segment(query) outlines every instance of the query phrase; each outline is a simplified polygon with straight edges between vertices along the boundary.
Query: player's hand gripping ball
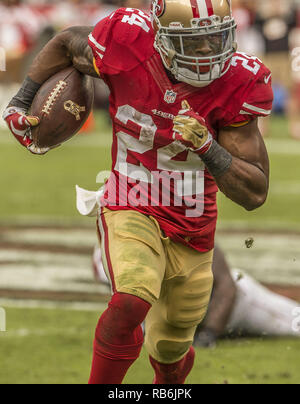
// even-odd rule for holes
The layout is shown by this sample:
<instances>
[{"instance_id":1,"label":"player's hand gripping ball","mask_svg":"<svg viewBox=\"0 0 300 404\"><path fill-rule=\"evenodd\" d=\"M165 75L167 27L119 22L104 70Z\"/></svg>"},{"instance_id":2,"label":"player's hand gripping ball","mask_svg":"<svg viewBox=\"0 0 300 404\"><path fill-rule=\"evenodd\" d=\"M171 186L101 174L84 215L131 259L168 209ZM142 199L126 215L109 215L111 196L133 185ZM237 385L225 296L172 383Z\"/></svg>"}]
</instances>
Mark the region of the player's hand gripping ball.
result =
<instances>
[{"instance_id":1,"label":"player's hand gripping ball","mask_svg":"<svg viewBox=\"0 0 300 404\"><path fill-rule=\"evenodd\" d=\"M20 108L16 107L9 107L4 111L3 118L7 124L9 129L18 142L24 147L26 147L31 153L35 154L42 155L46 153L51 149L48 148L40 148L34 145L31 134L31 129L39 124L39 118L35 116L26 116L26 111Z\"/></svg>"},{"instance_id":2,"label":"player's hand gripping ball","mask_svg":"<svg viewBox=\"0 0 300 404\"><path fill-rule=\"evenodd\" d=\"M212 143L213 138L208 129L204 118L203 118L190 107L189 103L186 100L182 102L182 109L179 113L179 115L175 117L174 122L173 133L174 140L177 140L183 144L188 148L193 151L201 155L208 151Z\"/></svg>"},{"instance_id":3,"label":"player's hand gripping ball","mask_svg":"<svg viewBox=\"0 0 300 404\"><path fill-rule=\"evenodd\" d=\"M33 100L30 110L30 116L26 116L26 111L20 108L12 107L7 108L3 116L10 130L21 145L25 147L32 153L42 155L55 148L73 137L80 130L90 114L92 109L94 96L94 87L92 78L82 74L72 66L58 72L49 78L40 88Z\"/></svg>"}]
</instances>

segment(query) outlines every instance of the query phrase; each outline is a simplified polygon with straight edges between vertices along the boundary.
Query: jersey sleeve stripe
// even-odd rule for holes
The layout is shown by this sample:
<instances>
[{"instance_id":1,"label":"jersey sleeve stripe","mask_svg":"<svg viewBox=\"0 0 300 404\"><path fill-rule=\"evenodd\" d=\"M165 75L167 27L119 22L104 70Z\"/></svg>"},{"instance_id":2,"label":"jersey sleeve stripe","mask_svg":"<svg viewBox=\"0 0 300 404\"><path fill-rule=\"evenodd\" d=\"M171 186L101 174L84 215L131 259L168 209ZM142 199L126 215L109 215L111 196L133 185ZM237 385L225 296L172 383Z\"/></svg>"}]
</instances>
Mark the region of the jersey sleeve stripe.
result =
<instances>
[{"instance_id":1,"label":"jersey sleeve stripe","mask_svg":"<svg viewBox=\"0 0 300 404\"><path fill-rule=\"evenodd\" d=\"M97 51L96 50L97 55L102 59L103 59L104 55L103 55Z\"/></svg>"},{"instance_id":2,"label":"jersey sleeve stripe","mask_svg":"<svg viewBox=\"0 0 300 404\"><path fill-rule=\"evenodd\" d=\"M258 113L264 115L270 115L272 111L273 110L267 110L251 105L247 103L244 103L243 106L243 110L239 113L244 114L250 113L248 112L249 110L252 114L254 113Z\"/></svg>"},{"instance_id":3,"label":"jersey sleeve stripe","mask_svg":"<svg viewBox=\"0 0 300 404\"><path fill-rule=\"evenodd\" d=\"M103 52L107 51L106 50L106 48L99 44L93 36L94 35L90 34L89 37L90 42L94 44L98 50L102 51Z\"/></svg>"}]
</instances>

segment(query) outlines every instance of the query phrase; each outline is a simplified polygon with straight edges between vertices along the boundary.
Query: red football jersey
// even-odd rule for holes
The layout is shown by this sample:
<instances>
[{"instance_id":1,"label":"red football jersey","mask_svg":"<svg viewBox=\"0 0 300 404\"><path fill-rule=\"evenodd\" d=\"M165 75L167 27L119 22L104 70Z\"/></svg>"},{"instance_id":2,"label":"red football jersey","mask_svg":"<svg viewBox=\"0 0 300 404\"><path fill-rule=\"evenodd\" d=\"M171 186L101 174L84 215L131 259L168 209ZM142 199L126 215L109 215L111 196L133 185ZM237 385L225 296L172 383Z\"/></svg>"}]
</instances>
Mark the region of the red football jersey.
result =
<instances>
[{"instance_id":1,"label":"red football jersey","mask_svg":"<svg viewBox=\"0 0 300 404\"><path fill-rule=\"evenodd\" d=\"M173 119L180 112L182 100L187 100L193 109L204 117L213 136L217 139L219 130L230 125L254 119L259 116L268 116L271 112L273 95L271 85L271 73L259 59L238 53L233 57L229 71L221 78L204 88L198 88L171 80L163 65L159 54L154 47L154 33L150 17L139 10L122 8L98 23L88 40L93 51L97 69L111 90L110 101L110 114L113 122L112 173L107 183L104 203L110 210L134 209L146 215L155 217L166 236L202 252L213 249L217 217L216 194L219 189L198 155L173 139Z\"/></svg>"}]
</instances>

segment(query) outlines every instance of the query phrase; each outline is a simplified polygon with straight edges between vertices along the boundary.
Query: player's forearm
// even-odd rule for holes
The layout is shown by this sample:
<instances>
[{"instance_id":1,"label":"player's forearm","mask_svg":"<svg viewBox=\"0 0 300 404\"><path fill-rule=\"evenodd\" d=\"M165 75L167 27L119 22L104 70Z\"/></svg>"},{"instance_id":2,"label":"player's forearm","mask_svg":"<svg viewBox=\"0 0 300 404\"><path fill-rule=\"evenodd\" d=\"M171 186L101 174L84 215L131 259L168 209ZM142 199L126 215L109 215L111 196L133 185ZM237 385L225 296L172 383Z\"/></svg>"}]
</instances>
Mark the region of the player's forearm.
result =
<instances>
[{"instance_id":1,"label":"player's forearm","mask_svg":"<svg viewBox=\"0 0 300 404\"><path fill-rule=\"evenodd\" d=\"M43 83L52 76L63 69L72 65L72 61L65 45L68 35L67 31L59 34L46 45L34 60L30 68L29 72L17 94L13 97L8 106L9 107L15 107L20 108L26 111L30 109L31 105L36 94Z\"/></svg>"},{"instance_id":2,"label":"player's forearm","mask_svg":"<svg viewBox=\"0 0 300 404\"><path fill-rule=\"evenodd\" d=\"M221 336L225 330L231 315L236 298L236 289L230 285L226 285L226 281L225 283L218 288L214 289L213 297L209 306L208 312L202 327L209 329L213 331L217 337Z\"/></svg>"},{"instance_id":3,"label":"player's forearm","mask_svg":"<svg viewBox=\"0 0 300 404\"><path fill-rule=\"evenodd\" d=\"M93 67L93 57L92 52L88 44L88 37L93 28L89 26L82 27L72 27L56 35L43 49L36 57L31 67L28 76L34 81L40 84L44 83L49 78L58 72L72 65L84 74L88 74L97 77L97 75Z\"/></svg>"},{"instance_id":4,"label":"player's forearm","mask_svg":"<svg viewBox=\"0 0 300 404\"><path fill-rule=\"evenodd\" d=\"M200 156L207 168L215 179L217 184L222 192L233 201L250 211L262 206L267 197L268 189L268 164L264 163L265 169L258 163L257 165L253 164L234 156L214 140L209 150L204 154Z\"/></svg>"},{"instance_id":5,"label":"player's forearm","mask_svg":"<svg viewBox=\"0 0 300 404\"><path fill-rule=\"evenodd\" d=\"M230 267L221 248L216 243L214 251L213 266L214 283L213 292L207 315L204 323L204 327L213 331L216 336L219 336L223 334L234 309L237 293L237 289L231 273Z\"/></svg>"},{"instance_id":6,"label":"player's forearm","mask_svg":"<svg viewBox=\"0 0 300 404\"><path fill-rule=\"evenodd\" d=\"M265 202L267 198L269 185L268 176L259 168L254 165L240 159L233 157L231 166L226 173L215 179L219 188L227 197L247 210L250 211L254 210L262 206Z\"/></svg>"},{"instance_id":7,"label":"player's forearm","mask_svg":"<svg viewBox=\"0 0 300 404\"><path fill-rule=\"evenodd\" d=\"M60 71L72 65L84 74L87 74L98 78L93 66L93 57L92 52L88 44L88 34L92 31L92 27L72 27L65 31L59 33L49 42L35 58L30 68L28 75L23 83L21 88L18 93L11 101L8 105L20 108L27 111L30 107L35 96L41 85L51 77Z\"/></svg>"},{"instance_id":8,"label":"player's forearm","mask_svg":"<svg viewBox=\"0 0 300 404\"><path fill-rule=\"evenodd\" d=\"M52 39L41 51L36 57L33 62L27 75L35 82L39 84L43 84L49 78L65 68L72 65L72 60L69 54L67 49L66 44L68 37L68 32L61 32Z\"/></svg>"}]
</instances>

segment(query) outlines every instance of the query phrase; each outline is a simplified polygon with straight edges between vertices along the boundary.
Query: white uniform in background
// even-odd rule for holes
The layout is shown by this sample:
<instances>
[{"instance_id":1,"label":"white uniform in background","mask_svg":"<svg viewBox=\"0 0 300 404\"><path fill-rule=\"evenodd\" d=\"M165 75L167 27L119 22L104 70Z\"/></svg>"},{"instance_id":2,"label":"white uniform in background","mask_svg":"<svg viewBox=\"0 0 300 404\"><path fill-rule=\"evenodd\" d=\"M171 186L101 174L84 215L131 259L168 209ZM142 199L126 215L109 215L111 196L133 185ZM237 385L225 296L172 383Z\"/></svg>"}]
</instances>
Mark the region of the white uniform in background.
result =
<instances>
[{"instance_id":1,"label":"white uniform in background","mask_svg":"<svg viewBox=\"0 0 300 404\"><path fill-rule=\"evenodd\" d=\"M244 272L236 269L231 271L237 290L237 296L234 308L231 317L227 326L226 331L235 333L240 332L247 335L286 336L295 336L300 337L300 304L287 298L272 292L263 286ZM297 326L297 319L299 323Z\"/></svg>"}]
</instances>

